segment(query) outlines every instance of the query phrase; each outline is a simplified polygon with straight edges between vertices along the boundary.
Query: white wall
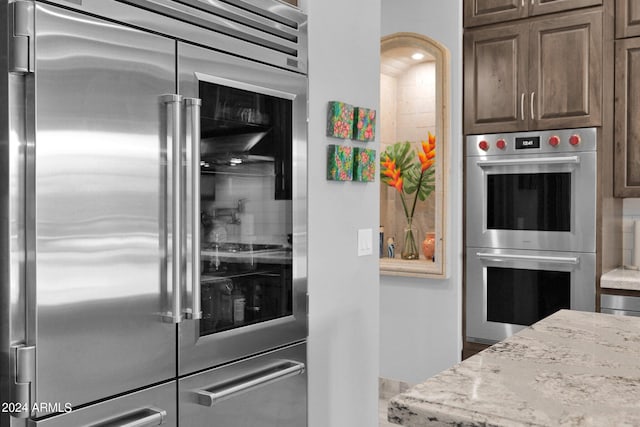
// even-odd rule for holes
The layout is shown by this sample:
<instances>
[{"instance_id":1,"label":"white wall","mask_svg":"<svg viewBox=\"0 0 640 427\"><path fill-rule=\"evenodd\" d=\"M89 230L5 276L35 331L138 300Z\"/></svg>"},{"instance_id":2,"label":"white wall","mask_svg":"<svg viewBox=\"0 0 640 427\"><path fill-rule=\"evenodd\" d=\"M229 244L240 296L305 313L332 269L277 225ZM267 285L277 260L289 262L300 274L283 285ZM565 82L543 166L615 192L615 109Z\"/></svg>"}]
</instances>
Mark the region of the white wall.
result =
<instances>
[{"instance_id":1,"label":"white wall","mask_svg":"<svg viewBox=\"0 0 640 427\"><path fill-rule=\"evenodd\" d=\"M413 32L427 36L444 44L450 50L451 66L451 137L449 148L451 165L448 177L447 212L447 280L429 280L381 276L380 285L380 376L416 384L458 362L461 353L462 245L462 102L462 0L382 0L382 36L400 32Z\"/></svg>"},{"instance_id":2,"label":"white wall","mask_svg":"<svg viewBox=\"0 0 640 427\"><path fill-rule=\"evenodd\" d=\"M328 144L342 143L353 146L366 146L378 150L378 140L365 144L325 137L327 102L333 100L343 101L353 105L378 109L379 95L380 0L305 0L300 4L309 16L309 141L308 156L309 186L309 259L308 268L310 300L308 352L309 378L309 427L378 426L377 380L379 371L379 283L377 250L370 256L357 257L357 229L371 229L377 236L379 223L379 183L336 182L326 181L326 156Z\"/></svg>"}]
</instances>

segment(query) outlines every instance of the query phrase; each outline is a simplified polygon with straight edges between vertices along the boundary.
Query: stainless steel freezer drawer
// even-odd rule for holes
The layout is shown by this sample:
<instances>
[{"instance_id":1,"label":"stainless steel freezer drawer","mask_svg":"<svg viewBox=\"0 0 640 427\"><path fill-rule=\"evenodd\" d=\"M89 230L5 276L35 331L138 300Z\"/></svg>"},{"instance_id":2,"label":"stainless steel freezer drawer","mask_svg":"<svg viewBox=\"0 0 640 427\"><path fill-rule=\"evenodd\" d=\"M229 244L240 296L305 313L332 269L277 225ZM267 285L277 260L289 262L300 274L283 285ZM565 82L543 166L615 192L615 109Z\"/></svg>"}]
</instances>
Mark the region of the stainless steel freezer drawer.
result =
<instances>
[{"instance_id":1,"label":"stainless steel freezer drawer","mask_svg":"<svg viewBox=\"0 0 640 427\"><path fill-rule=\"evenodd\" d=\"M616 295L609 295L605 294L601 296L601 312L611 314L631 316L640 316L640 297Z\"/></svg>"},{"instance_id":2,"label":"stainless steel freezer drawer","mask_svg":"<svg viewBox=\"0 0 640 427\"><path fill-rule=\"evenodd\" d=\"M177 426L176 387L176 382L172 381L165 384L152 387L86 407L39 421L29 421L29 427L71 427L142 426L148 427L159 425L170 427Z\"/></svg>"},{"instance_id":3,"label":"stainless steel freezer drawer","mask_svg":"<svg viewBox=\"0 0 640 427\"><path fill-rule=\"evenodd\" d=\"M240 427L303 427L307 425L307 382L305 365L306 361L306 343L301 343L187 377L179 381L180 427L205 427L209 426Z\"/></svg>"}]
</instances>

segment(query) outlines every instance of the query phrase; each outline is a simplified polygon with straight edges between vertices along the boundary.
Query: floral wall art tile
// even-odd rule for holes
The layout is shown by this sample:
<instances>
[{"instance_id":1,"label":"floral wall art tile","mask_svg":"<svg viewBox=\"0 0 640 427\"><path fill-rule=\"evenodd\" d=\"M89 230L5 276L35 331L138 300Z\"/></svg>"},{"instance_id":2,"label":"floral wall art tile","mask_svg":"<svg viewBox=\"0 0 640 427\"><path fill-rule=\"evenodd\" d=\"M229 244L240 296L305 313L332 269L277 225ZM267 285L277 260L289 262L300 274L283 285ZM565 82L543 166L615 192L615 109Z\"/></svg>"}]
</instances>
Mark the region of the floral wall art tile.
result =
<instances>
[{"instance_id":1,"label":"floral wall art tile","mask_svg":"<svg viewBox=\"0 0 640 427\"><path fill-rule=\"evenodd\" d=\"M344 181L351 181L353 174L353 148L349 146L337 145L328 145L327 162L327 180Z\"/></svg>"},{"instance_id":2,"label":"floral wall art tile","mask_svg":"<svg viewBox=\"0 0 640 427\"><path fill-rule=\"evenodd\" d=\"M369 109L361 107L356 107L354 113L354 120L353 139L360 141L372 141L375 137L376 110L372 109Z\"/></svg>"},{"instance_id":3,"label":"floral wall art tile","mask_svg":"<svg viewBox=\"0 0 640 427\"><path fill-rule=\"evenodd\" d=\"M338 101L331 101L328 103L327 122L327 136L349 139L351 139L353 135L354 109L353 105Z\"/></svg>"},{"instance_id":4,"label":"floral wall art tile","mask_svg":"<svg viewBox=\"0 0 640 427\"><path fill-rule=\"evenodd\" d=\"M354 149L354 172L353 177L354 181L367 182L375 181L376 173L376 150L371 149L356 147Z\"/></svg>"}]
</instances>

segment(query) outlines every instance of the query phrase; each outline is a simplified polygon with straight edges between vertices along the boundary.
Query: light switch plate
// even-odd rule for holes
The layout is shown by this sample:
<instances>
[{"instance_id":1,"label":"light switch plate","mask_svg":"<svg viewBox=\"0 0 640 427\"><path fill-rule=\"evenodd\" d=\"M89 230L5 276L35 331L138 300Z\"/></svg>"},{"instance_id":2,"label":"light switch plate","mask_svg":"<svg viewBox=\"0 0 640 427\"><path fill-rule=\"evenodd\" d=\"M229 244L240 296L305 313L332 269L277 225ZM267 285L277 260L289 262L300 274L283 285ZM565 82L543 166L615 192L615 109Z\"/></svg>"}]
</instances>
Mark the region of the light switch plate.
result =
<instances>
[{"instance_id":1,"label":"light switch plate","mask_svg":"<svg viewBox=\"0 0 640 427\"><path fill-rule=\"evenodd\" d=\"M358 256L372 255L373 252L372 245L373 240L372 237L373 234L372 229L358 229Z\"/></svg>"}]
</instances>

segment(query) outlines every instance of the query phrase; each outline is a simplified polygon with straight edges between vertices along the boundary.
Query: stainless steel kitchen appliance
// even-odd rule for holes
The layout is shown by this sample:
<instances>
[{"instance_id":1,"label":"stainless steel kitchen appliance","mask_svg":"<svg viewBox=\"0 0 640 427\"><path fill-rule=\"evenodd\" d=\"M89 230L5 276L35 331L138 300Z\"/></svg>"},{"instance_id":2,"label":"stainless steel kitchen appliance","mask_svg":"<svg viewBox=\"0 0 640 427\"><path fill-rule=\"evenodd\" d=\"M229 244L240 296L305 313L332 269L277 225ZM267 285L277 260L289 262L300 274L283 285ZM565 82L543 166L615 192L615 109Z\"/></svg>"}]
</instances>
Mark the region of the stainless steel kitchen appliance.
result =
<instances>
[{"instance_id":1,"label":"stainless steel kitchen appliance","mask_svg":"<svg viewBox=\"0 0 640 427\"><path fill-rule=\"evenodd\" d=\"M602 294L601 297L601 312L603 313L628 316L635 316L640 317L640 297L635 296Z\"/></svg>"},{"instance_id":2,"label":"stainless steel kitchen appliance","mask_svg":"<svg viewBox=\"0 0 640 427\"><path fill-rule=\"evenodd\" d=\"M0 20L8 25L1 35L3 76L0 133L2 247L0 305L0 394L4 409L0 414L1 426L149 426L153 425L306 426L306 347L307 323L306 246L306 124L307 114L306 17L299 10L275 0L126 0L40 1L20 0L0 5Z\"/></svg>"},{"instance_id":3,"label":"stainless steel kitchen appliance","mask_svg":"<svg viewBox=\"0 0 640 427\"><path fill-rule=\"evenodd\" d=\"M596 146L596 128L588 128L489 135L467 136L466 179L466 331L467 341L489 343L501 340L562 308L591 311L595 310Z\"/></svg>"}]
</instances>

